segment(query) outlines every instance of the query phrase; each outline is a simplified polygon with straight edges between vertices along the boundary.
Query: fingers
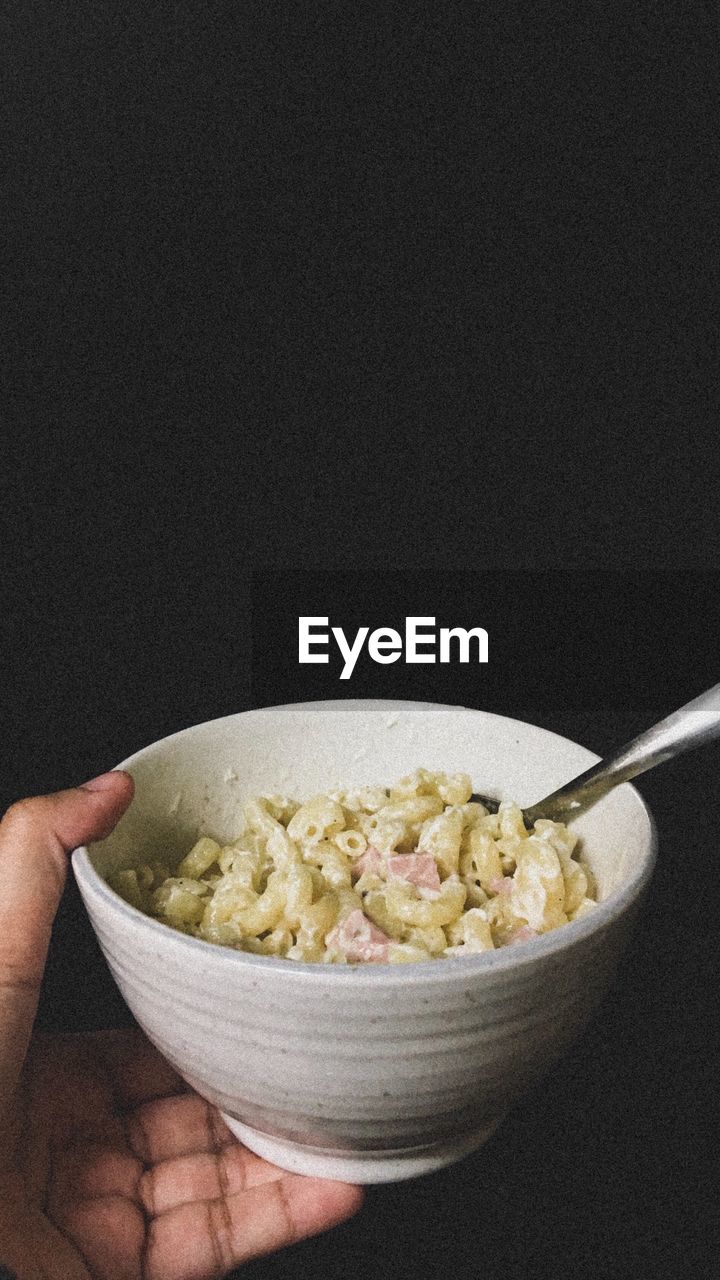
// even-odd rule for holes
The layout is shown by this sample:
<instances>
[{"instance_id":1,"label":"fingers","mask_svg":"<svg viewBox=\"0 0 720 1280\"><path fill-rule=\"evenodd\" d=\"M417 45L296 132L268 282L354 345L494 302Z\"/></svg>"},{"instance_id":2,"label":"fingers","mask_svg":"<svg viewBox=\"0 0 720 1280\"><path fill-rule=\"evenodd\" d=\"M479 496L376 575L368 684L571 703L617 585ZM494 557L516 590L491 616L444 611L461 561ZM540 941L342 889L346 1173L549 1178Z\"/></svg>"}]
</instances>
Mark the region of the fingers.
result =
<instances>
[{"instance_id":1,"label":"fingers","mask_svg":"<svg viewBox=\"0 0 720 1280\"><path fill-rule=\"evenodd\" d=\"M0 873L3 889L0 905L0 981L25 987L40 984L49 934L65 879L67 853L77 846L106 836L129 804L133 791L133 780L124 772L113 772L83 787L20 801L10 807L0 823ZM86 789L103 783L101 790Z\"/></svg>"},{"instance_id":2,"label":"fingers","mask_svg":"<svg viewBox=\"0 0 720 1280\"><path fill-rule=\"evenodd\" d=\"M128 1136L133 1153L148 1166L139 1183L139 1196L151 1221L148 1231L144 1280L215 1280L243 1262L329 1228L358 1210L363 1198L360 1188L287 1174L239 1145L215 1109L195 1094L158 1099L140 1106L128 1119Z\"/></svg>"},{"instance_id":3,"label":"fingers","mask_svg":"<svg viewBox=\"0 0 720 1280\"><path fill-rule=\"evenodd\" d=\"M119 1196L110 1195L77 1201L58 1214L53 1214L53 1219L62 1232L73 1241L85 1261L94 1280L137 1280L142 1273L142 1255L146 1232L146 1226L142 1210L131 1201ZM65 1275L62 1270L52 1274Z\"/></svg>"},{"instance_id":4,"label":"fingers","mask_svg":"<svg viewBox=\"0 0 720 1280\"><path fill-rule=\"evenodd\" d=\"M85 1199L106 1196L118 1196L141 1203L139 1190L142 1172L141 1162L127 1152L100 1142L95 1143L86 1141L73 1144L54 1156L51 1184L48 1192L47 1205L53 1216L63 1211L66 1206Z\"/></svg>"},{"instance_id":5,"label":"fingers","mask_svg":"<svg viewBox=\"0 0 720 1280\"><path fill-rule=\"evenodd\" d=\"M148 1236L144 1280L216 1280L253 1258L287 1246L338 1224L358 1210L362 1202L362 1189L350 1185L287 1174L278 1179L226 1197L202 1203L190 1203L165 1213L151 1223Z\"/></svg>"},{"instance_id":6,"label":"fingers","mask_svg":"<svg viewBox=\"0 0 720 1280\"><path fill-rule=\"evenodd\" d=\"M130 1146L139 1159L148 1166L177 1157L197 1153L219 1151L224 1145L237 1142L217 1111L197 1095L187 1094L153 1101L140 1107L128 1117L127 1130Z\"/></svg>"},{"instance_id":7,"label":"fingers","mask_svg":"<svg viewBox=\"0 0 720 1280\"><path fill-rule=\"evenodd\" d=\"M154 1220L147 1231L141 1209L128 1198L113 1193L77 1200L51 1215L58 1226L75 1243L96 1280L137 1280L141 1272L144 1280L217 1280L252 1258L289 1245L343 1221L360 1207L362 1194L359 1188L286 1174L276 1180L214 1201L186 1203Z\"/></svg>"},{"instance_id":8,"label":"fingers","mask_svg":"<svg viewBox=\"0 0 720 1280\"><path fill-rule=\"evenodd\" d=\"M11 807L0 823L0 992L0 1127L4 1120L3 1111L16 1086L34 1018L52 924L65 881L66 853L79 845L106 837L129 804L133 793L132 777L121 771L113 771L78 788L21 801Z\"/></svg>"},{"instance_id":9,"label":"fingers","mask_svg":"<svg viewBox=\"0 0 720 1280\"><path fill-rule=\"evenodd\" d=\"M155 1217L192 1201L207 1201L238 1193L252 1187L276 1180L284 1176L284 1171L260 1158L233 1139L232 1143L215 1152L207 1152L166 1160L145 1172L139 1181L139 1194L149 1216Z\"/></svg>"}]
</instances>

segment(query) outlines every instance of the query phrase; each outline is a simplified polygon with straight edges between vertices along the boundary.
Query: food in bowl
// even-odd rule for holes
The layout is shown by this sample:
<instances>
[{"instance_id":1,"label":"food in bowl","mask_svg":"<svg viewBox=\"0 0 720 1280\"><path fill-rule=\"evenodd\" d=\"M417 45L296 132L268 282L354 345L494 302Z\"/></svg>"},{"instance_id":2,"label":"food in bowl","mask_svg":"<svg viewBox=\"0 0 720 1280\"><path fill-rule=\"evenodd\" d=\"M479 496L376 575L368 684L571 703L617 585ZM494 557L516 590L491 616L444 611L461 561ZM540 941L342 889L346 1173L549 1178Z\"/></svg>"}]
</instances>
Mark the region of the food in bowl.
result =
<instances>
[{"instance_id":1,"label":"food in bowl","mask_svg":"<svg viewBox=\"0 0 720 1280\"><path fill-rule=\"evenodd\" d=\"M370 786L318 795L302 803L276 795L258 796L244 805L244 829L229 845L201 836L172 872L165 864L152 860L111 877L111 886L130 903L181 932L242 951L306 962L341 964L415 962L469 955L531 940L591 911L596 906L591 873L581 859L577 837L563 824L541 819L527 832L519 805L504 801L496 815L470 799L473 790L470 776L418 769L389 787Z\"/></svg>"},{"instance_id":2,"label":"food in bowl","mask_svg":"<svg viewBox=\"0 0 720 1280\"><path fill-rule=\"evenodd\" d=\"M235 843L244 801L265 792L311 797L328 791L331 778L349 788L402 776L419 761L449 773L468 772L479 789L525 802L546 794L598 761L590 750L537 726L467 708L403 702L344 699L246 711L185 729L117 763L135 779L135 800L108 838L74 852L71 865L103 954L137 1023L190 1086L221 1111L232 1132L248 1147L276 1165L306 1174L366 1183L391 1182L439 1169L482 1145L510 1110L573 1044L606 993L635 928L657 854L652 817L636 789L625 783L573 819L596 904L585 915L528 943L431 963L299 963L206 942L129 906L107 884L124 870L158 858L171 869L202 833L214 836L222 847Z\"/></svg>"}]
</instances>

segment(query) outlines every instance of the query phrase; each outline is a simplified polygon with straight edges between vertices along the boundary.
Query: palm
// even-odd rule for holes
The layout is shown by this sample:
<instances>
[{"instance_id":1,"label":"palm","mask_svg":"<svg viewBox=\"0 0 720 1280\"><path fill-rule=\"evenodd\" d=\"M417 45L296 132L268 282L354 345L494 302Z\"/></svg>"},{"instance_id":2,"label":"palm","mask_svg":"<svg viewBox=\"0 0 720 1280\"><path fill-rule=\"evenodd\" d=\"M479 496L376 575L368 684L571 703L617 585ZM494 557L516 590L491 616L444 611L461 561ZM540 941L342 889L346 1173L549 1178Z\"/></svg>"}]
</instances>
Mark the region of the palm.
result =
<instances>
[{"instance_id":1,"label":"palm","mask_svg":"<svg viewBox=\"0 0 720 1280\"><path fill-rule=\"evenodd\" d=\"M10 1260L23 1277L56 1280L207 1280L224 1275L242 1261L313 1234L347 1217L360 1203L359 1189L284 1173L238 1145L216 1111L188 1089L139 1031L117 1031L85 1036L39 1037L34 1041L23 1074L12 1156L0 1155L0 1227L11 1240Z\"/></svg>"}]
</instances>

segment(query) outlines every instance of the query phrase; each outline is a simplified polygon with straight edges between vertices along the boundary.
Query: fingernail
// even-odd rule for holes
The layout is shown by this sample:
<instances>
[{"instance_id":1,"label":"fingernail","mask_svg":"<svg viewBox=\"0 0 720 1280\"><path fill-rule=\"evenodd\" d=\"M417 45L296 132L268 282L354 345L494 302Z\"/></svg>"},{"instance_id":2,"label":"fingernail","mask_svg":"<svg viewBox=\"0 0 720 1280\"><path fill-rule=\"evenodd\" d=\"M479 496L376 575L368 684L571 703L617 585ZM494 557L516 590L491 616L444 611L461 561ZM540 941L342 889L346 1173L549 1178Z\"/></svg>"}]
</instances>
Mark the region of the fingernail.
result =
<instances>
[{"instance_id":1,"label":"fingernail","mask_svg":"<svg viewBox=\"0 0 720 1280\"><path fill-rule=\"evenodd\" d=\"M100 775L81 785L80 789L92 792L98 791L98 792L110 789L115 785L114 781L117 776L117 771L110 771Z\"/></svg>"}]
</instances>

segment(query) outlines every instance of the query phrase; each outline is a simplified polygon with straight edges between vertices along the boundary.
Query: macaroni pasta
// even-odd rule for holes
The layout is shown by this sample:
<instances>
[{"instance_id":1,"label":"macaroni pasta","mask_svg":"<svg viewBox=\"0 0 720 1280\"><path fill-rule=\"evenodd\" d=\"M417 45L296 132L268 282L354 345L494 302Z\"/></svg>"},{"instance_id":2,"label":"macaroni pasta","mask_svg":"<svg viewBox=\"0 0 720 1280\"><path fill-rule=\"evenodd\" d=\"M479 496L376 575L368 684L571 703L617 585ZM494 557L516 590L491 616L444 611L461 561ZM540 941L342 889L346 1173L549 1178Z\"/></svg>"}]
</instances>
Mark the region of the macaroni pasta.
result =
<instances>
[{"instance_id":1,"label":"macaroni pasta","mask_svg":"<svg viewBox=\"0 0 720 1280\"><path fill-rule=\"evenodd\" d=\"M307 962L351 964L365 962L405 963L477 953L528 940L581 916L595 907L590 871L577 856L576 837L562 824L540 819L528 833L518 805L504 802L494 816L471 800L471 778L418 769L389 788L375 786L317 796L301 804L277 795L254 798L244 806L244 830L232 843L223 846L207 836L200 838L174 869L153 861L115 875L110 884L131 904L184 933L249 952Z\"/></svg>"}]
</instances>

